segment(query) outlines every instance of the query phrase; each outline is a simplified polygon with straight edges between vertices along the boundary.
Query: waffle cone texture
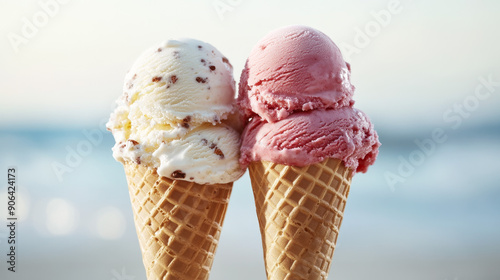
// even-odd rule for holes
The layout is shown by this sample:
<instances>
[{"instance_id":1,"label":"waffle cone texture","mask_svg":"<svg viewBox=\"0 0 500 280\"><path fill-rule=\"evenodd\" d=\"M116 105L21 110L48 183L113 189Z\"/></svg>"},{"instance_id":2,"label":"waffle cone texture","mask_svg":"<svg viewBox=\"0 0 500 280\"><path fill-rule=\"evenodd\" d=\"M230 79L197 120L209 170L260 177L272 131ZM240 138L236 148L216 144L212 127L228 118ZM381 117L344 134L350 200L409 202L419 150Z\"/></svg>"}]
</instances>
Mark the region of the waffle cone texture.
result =
<instances>
[{"instance_id":1,"label":"waffle cone texture","mask_svg":"<svg viewBox=\"0 0 500 280\"><path fill-rule=\"evenodd\" d=\"M156 170L140 165L130 163L124 165L127 178L134 216L135 224L148 280L192 279L208 279L220 235L232 188L232 183L225 184L203 185L181 180L174 180L157 175Z\"/></svg>"},{"instance_id":2,"label":"waffle cone texture","mask_svg":"<svg viewBox=\"0 0 500 280\"><path fill-rule=\"evenodd\" d=\"M287 279L291 280L304 279L312 280L317 279L327 279L350 187L352 171L344 166L341 160L334 159L327 159L322 162L304 167L289 166L267 162L254 162L250 164L249 168L264 252L264 258L267 276L269 280Z\"/></svg>"}]
</instances>

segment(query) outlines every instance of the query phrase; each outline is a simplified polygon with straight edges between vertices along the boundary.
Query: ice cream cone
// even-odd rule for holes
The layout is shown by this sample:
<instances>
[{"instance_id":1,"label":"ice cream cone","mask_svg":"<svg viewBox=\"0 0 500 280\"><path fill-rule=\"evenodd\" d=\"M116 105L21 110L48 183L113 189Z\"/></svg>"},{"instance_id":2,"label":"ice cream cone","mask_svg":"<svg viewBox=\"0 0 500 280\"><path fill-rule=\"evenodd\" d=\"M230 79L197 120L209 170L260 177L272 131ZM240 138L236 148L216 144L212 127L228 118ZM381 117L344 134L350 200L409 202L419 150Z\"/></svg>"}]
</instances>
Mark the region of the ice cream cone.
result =
<instances>
[{"instance_id":1,"label":"ice cream cone","mask_svg":"<svg viewBox=\"0 0 500 280\"><path fill-rule=\"evenodd\" d=\"M274 280L281 279L327 279L350 187L352 170L345 167L341 160L333 159L327 159L321 162L304 167L287 166L264 161L251 163L249 169L255 200L257 213L262 239L267 277Z\"/></svg>"},{"instance_id":2,"label":"ice cream cone","mask_svg":"<svg viewBox=\"0 0 500 280\"><path fill-rule=\"evenodd\" d=\"M124 164L134 215L135 224L148 280L167 279L208 279L221 231L232 187L232 183L223 184L203 185L192 182L171 179L159 176L154 169L132 163Z\"/></svg>"}]
</instances>

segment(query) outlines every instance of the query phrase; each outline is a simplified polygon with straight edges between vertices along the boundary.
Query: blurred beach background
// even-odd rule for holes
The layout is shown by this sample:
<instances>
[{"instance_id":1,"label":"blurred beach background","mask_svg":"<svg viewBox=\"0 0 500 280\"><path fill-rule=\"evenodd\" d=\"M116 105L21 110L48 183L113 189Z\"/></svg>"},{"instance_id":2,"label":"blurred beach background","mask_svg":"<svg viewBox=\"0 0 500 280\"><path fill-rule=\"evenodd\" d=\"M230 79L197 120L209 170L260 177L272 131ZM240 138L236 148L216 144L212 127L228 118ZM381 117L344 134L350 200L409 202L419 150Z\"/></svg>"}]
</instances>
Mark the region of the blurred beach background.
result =
<instances>
[{"instance_id":1,"label":"blurred beach background","mask_svg":"<svg viewBox=\"0 0 500 280\"><path fill-rule=\"evenodd\" d=\"M207 0L199 1L89 1L73 0L0 1L0 174L0 279L146 280L133 220L123 167L112 158L113 137L103 127L121 91L124 75L142 51L158 42L174 37L192 37L211 43L229 58L235 69L236 83L249 51L259 39L273 29L290 24L303 24L319 29L333 39L351 64L356 106L368 114L379 134L382 145L377 162L365 173L354 177L329 279L340 280L422 280L483 280L500 279L500 71L499 1L473 1L320 1ZM265 279L262 249L249 178L247 173L235 184L210 279ZM7 169L13 165L18 171L17 217L17 261L15 274L7 270Z\"/></svg>"}]
</instances>

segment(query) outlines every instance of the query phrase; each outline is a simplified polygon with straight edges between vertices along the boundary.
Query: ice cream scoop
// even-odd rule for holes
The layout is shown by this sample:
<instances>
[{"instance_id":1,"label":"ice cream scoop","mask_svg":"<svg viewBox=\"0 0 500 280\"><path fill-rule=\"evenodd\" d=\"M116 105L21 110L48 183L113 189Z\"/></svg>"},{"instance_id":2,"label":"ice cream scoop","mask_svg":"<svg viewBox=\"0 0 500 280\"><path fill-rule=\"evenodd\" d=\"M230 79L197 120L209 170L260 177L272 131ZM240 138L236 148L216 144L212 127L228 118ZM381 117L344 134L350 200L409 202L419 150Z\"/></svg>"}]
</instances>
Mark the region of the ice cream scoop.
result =
<instances>
[{"instance_id":1,"label":"ice cream scoop","mask_svg":"<svg viewBox=\"0 0 500 280\"><path fill-rule=\"evenodd\" d=\"M157 169L159 175L174 179L181 179L202 184L209 183L224 183L233 182L244 173L238 162L240 141L238 132L241 128L235 105L235 84L232 73L232 67L228 60L215 48L209 44L195 39L176 39L166 41L145 51L136 61L126 76L122 96L117 100L118 105L107 124L108 129L112 131L116 141L113 151L114 157L122 163L133 162Z\"/></svg>"},{"instance_id":2,"label":"ice cream scoop","mask_svg":"<svg viewBox=\"0 0 500 280\"><path fill-rule=\"evenodd\" d=\"M197 125L206 122L215 124L226 118L233 111L235 88L232 72L232 67L228 59L210 44L193 39L178 39L174 40L168 40L144 52L136 61L125 78L124 91L124 98L136 106L131 106L131 113L136 119L140 114L149 116L157 122L177 126Z\"/></svg>"},{"instance_id":3,"label":"ice cream scoop","mask_svg":"<svg viewBox=\"0 0 500 280\"><path fill-rule=\"evenodd\" d=\"M350 66L343 59L339 49L328 36L321 32L312 28L304 26L288 26L271 32L259 41L252 50L248 58L240 79L238 102L247 118L256 115L270 122L278 121L297 111L307 111L315 109L322 109L335 108L353 105L352 96L355 88L350 81Z\"/></svg>"},{"instance_id":4,"label":"ice cream scoop","mask_svg":"<svg viewBox=\"0 0 500 280\"><path fill-rule=\"evenodd\" d=\"M241 163L245 166L254 161L267 161L282 164L297 166L305 166L320 162L328 158L342 159L346 167L358 172L366 172L369 165L373 164L378 153L379 144L377 135L367 116L360 111L351 107L343 107L335 110L318 110L295 113L285 119L271 123L257 117L251 120L245 129L241 150Z\"/></svg>"}]
</instances>

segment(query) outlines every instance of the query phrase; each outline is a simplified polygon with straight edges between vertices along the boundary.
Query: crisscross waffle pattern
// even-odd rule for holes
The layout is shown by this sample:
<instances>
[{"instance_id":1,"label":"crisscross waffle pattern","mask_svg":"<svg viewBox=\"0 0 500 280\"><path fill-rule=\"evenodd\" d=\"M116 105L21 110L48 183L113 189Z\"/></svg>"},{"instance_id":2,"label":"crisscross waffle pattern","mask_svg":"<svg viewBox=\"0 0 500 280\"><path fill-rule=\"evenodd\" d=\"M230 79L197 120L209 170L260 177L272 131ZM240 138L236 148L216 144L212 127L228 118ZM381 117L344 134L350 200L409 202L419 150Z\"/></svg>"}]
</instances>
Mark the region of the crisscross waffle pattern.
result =
<instances>
[{"instance_id":1,"label":"crisscross waffle pattern","mask_svg":"<svg viewBox=\"0 0 500 280\"><path fill-rule=\"evenodd\" d=\"M230 196L232 183L225 184L203 185L181 180L172 180L158 175L155 170L136 164L126 164L125 168L134 215L136 229L139 239L148 280L187 279L208 279Z\"/></svg>"},{"instance_id":2,"label":"crisscross waffle pattern","mask_svg":"<svg viewBox=\"0 0 500 280\"><path fill-rule=\"evenodd\" d=\"M264 257L268 279L327 279L350 187L352 174L350 169L346 168L340 160L334 159L328 159L322 162L304 167L289 166L267 162L253 162L249 167L264 251Z\"/></svg>"}]
</instances>

